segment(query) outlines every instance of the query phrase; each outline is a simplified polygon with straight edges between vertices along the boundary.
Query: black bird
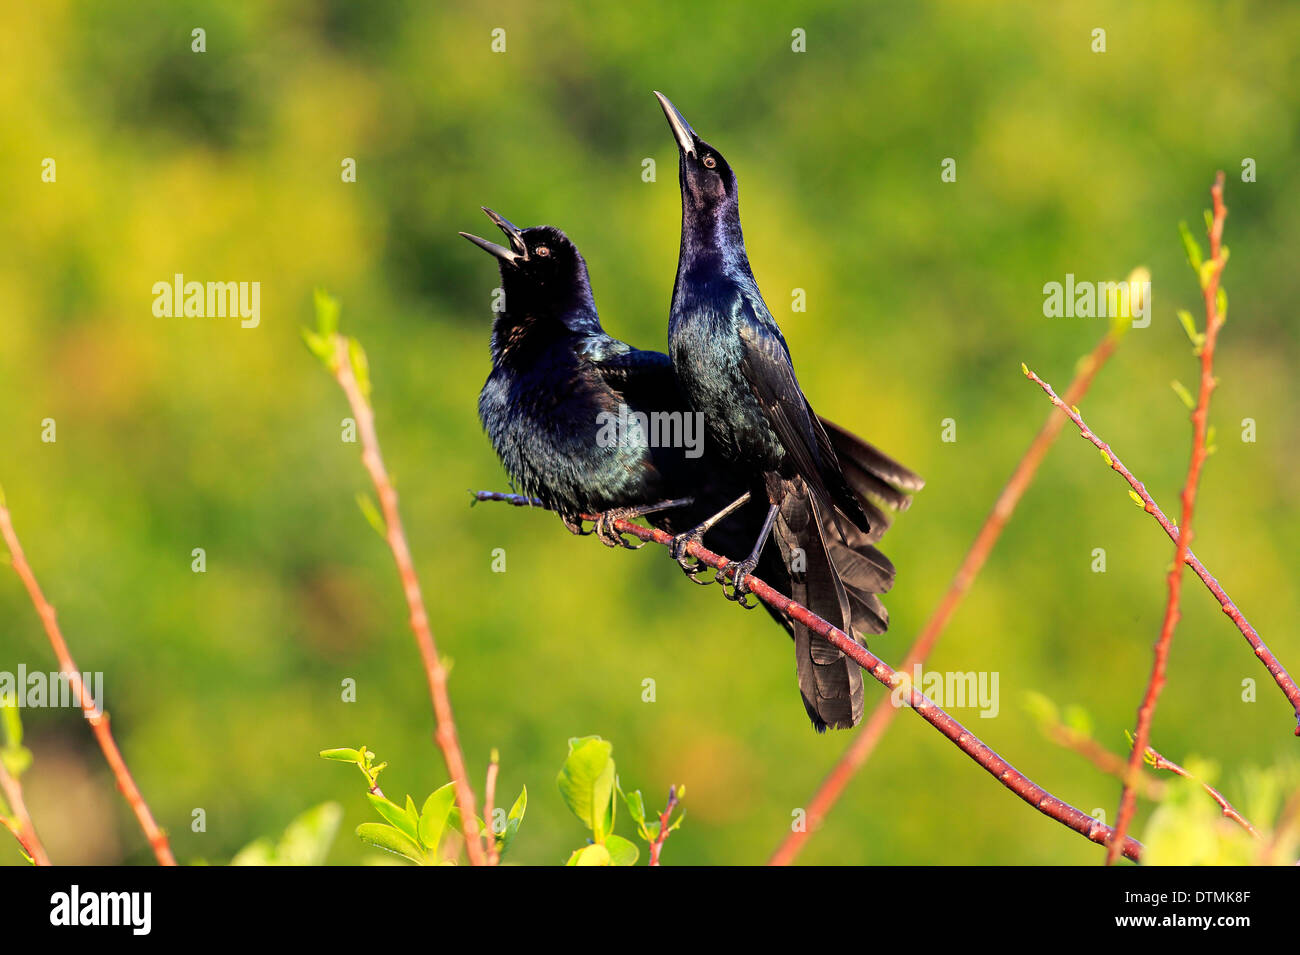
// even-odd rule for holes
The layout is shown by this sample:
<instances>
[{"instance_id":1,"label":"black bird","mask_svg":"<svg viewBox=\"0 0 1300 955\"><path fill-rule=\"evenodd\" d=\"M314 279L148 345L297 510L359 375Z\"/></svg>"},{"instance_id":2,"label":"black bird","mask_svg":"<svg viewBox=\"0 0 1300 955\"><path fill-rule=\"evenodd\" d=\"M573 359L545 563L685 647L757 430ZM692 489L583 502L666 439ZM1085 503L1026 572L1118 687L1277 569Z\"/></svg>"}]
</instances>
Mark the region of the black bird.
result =
<instances>
[{"instance_id":1,"label":"black bird","mask_svg":"<svg viewBox=\"0 0 1300 955\"><path fill-rule=\"evenodd\" d=\"M666 354L638 350L606 334L599 322L584 259L560 230L545 226L520 230L491 210L484 210L509 240L508 248L465 233L461 235L498 258L506 307L495 317L492 335L492 370L479 398L480 417L500 458L517 487L559 512L570 531L583 534L579 514L600 514L595 533L609 546L623 542L610 526L610 518L646 515L651 524L674 534L696 526L708 515L744 492L744 483L707 443L696 458L688 440L657 446L641 431L614 445L600 439L600 418L626 407L628 415L691 414ZM795 581L780 556L772 551L759 562L760 575L824 617L841 615L840 592L848 594L855 631L882 632L888 617L876 594L888 589L894 569L863 534L847 542L836 535L804 534L815 542L808 560L847 568L843 590ZM862 713L861 677L856 668L832 664L820 680L810 662L798 672L805 706L817 729L856 722ZM847 461L856 487L891 509L905 507L909 499L880 476L889 459L827 421L832 440ZM750 544L763 522L767 507L757 500L741 507L737 516L708 532L705 545L725 555ZM880 533L889 522L884 512L868 503ZM770 610L774 618L798 640L789 620ZM854 694L849 670L858 678Z\"/></svg>"},{"instance_id":2,"label":"black bird","mask_svg":"<svg viewBox=\"0 0 1300 955\"><path fill-rule=\"evenodd\" d=\"M484 211L509 239L509 248L466 233L459 234L498 258L505 306L495 317L491 341L492 369L478 399L480 417L494 447L517 488L555 510L573 533L582 533L580 514L600 515L595 531L607 545L623 542L609 524L615 518L628 518L683 505L674 498L689 497L706 472L699 456L688 458L684 432L678 445L656 446L647 433L653 413L677 413L683 429L694 422L665 355L637 350L605 333L598 317L584 259L564 233L548 225L521 230L486 207Z\"/></svg>"},{"instance_id":3,"label":"black bird","mask_svg":"<svg viewBox=\"0 0 1300 955\"><path fill-rule=\"evenodd\" d=\"M924 484L919 476L847 433L823 425L801 390L784 337L763 300L747 256L740 222L737 177L719 151L701 139L667 98L655 92L678 145L682 212L681 243L669 323L669 352L678 380L692 406L704 413L708 439L743 473L749 496L767 503L765 518L748 557L728 567L736 584L730 598L745 601L744 576L757 566L773 527L787 564L796 547L806 554L831 551L827 539L855 547L875 542L883 532L882 512L868 500L888 488L897 507ZM888 589L893 579L893 567L877 551L878 563L857 577L853 569L809 562L804 574L791 564L791 575L824 605L843 607L842 614L821 615L848 631L857 621L860 592L873 596ZM846 684L854 704L853 723L860 714L860 672L837 649L795 625L797 665L806 699L812 687L842 698ZM674 555L689 574L695 571L681 547L700 532L698 527L675 541ZM878 630L859 628L858 634L883 632L886 619L881 613ZM850 439L870 453L844 451ZM725 510L700 525L725 517Z\"/></svg>"}]
</instances>

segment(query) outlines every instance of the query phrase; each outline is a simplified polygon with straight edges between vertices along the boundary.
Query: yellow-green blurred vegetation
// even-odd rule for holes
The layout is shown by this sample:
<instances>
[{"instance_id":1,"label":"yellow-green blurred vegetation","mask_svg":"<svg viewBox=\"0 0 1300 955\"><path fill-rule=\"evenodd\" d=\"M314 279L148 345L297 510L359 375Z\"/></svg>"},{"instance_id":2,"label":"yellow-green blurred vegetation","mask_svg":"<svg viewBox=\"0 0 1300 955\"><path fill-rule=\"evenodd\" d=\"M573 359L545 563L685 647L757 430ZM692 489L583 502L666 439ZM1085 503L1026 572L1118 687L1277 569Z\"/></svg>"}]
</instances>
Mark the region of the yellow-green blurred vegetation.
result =
<instances>
[{"instance_id":1,"label":"yellow-green blurred vegetation","mask_svg":"<svg viewBox=\"0 0 1300 955\"><path fill-rule=\"evenodd\" d=\"M571 736L611 739L621 774L657 813L672 782L687 784L687 821L665 848L665 864L762 862L852 736L812 733L797 694L789 640L772 622L687 583L661 549L613 553L545 513L469 503L467 488L508 489L475 412L487 362L495 263L455 234L489 228L477 207L565 229L585 253L607 330L642 347L663 348L680 226L675 147L650 90L662 89L738 170L749 255L814 405L925 474L929 484L884 541L899 569L890 632L871 643L886 661L900 660L1049 406L1019 372L1022 360L1062 389L1105 322L1043 316L1044 282L1117 279L1144 263L1154 276L1152 325L1129 333L1082 410L1172 515L1186 466L1191 429L1170 380L1193 385L1198 371L1175 308L1203 317L1176 223L1199 225L1215 169L1227 170L1230 315L1221 339L1212 419L1219 437L1203 483L1194 548L1285 663L1300 669L1298 347L1300 8L1285 3L792 3L615 5L57 0L7 4L0 28L0 475L20 536L83 669L104 672L108 711L129 763L181 860L220 862L327 799L346 807L330 863L371 858L351 830L374 817L354 776L316 756L323 747L368 745L390 762L386 784L421 797L447 780L431 736L433 718L390 555L354 502L366 483L356 446L339 440L344 399L299 338L318 285L343 301L343 328L367 347L381 437L450 677L461 737L479 789L491 746L501 750L501 801L529 786L528 816L510 854L517 863L562 864L582 836L553 782ZM1029 691L1088 710L1095 738L1120 752L1149 670L1173 546L1093 451L1066 429L931 662L936 669L1000 673L1000 713L954 712L1017 767L1072 804L1114 816L1119 784L1045 739L1020 702ZM1097 863L1100 850L1018 801L919 719L904 713L803 858L817 863ZM1207 592L1191 575L1152 743L1172 759L1213 759L1230 800L1250 767L1275 766L1297 747L1286 702ZM33 766L24 777L28 804L55 862L150 862L151 856L80 717L70 710L24 711ZM261 323L153 316L151 286L178 273L199 281L261 281ZM38 620L14 575L0 572L0 669L55 668ZM957 182L939 181L944 157L957 159ZM807 312L789 310L793 288L807 290ZM806 29L807 53L791 52L792 29ZM207 573L191 572L192 549L206 549ZM206 53L190 52L193 28L206 29ZM1244 158L1257 161L1258 182L1240 181ZM956 419L957 441L940 441L942 419ZM495 27L506 28L507 52L490 50ZM657 182L642 182L642 159L657 161ZM356 159L357 182L340 180L344 158ZM1106 29L1107 52L1091 51L1093 29ZM1106 549L1107 572L1093 573L1093 548ZM357 702L341 702L343 680L356 680ZM42 182L44 158L57 161L57 182Z\"/></svg>"}]
</instances>

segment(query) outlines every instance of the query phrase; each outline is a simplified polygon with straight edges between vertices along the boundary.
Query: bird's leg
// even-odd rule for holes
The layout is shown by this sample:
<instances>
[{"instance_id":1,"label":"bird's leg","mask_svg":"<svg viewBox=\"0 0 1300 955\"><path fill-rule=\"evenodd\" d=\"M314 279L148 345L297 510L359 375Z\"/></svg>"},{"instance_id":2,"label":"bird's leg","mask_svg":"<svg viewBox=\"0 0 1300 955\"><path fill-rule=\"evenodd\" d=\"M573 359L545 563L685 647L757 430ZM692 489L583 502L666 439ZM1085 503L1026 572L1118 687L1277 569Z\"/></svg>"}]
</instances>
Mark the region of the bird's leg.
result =
<instances>
[{"instance_id":1,"label":"bird's leg","mask_svg":"<svg viewBox=\"0 0 1300 955\"><path fill-rule=\"evenodd\" d=\"M720 521L736 511L750 500L751 493L747 491L733 502L691 530L674 537L669 549L671 555L690 579L697 583L704 585L712 581L699 581L696 576L708 566L698 562L692 563L686 548L690 542L700 543L705 533Z\"/></svg>"},{"instance_id":2,"label":"bird's leg","mask_svg":"<svg viewBox=\"0 0 1300 955\"><path fill-rule=\"evenodd\" d=\"M622 546L628 549L638 549L643 546L645 542L633 544L626 541L613 525L616 520L631 520L649 514L664 510L691 505L695 501L690 496L637 507L617 508L608 509L597 516L593 529L596 536L608 547Z\"/></svg>"},{"instance_id":3,"label":"bird's leg","mask_svg":"<svg viewBox=\"0 0 1300 955\"><path fill-rule=\"evenodd\" d=\"M715 580L722 586L727 599L739 602L744 609L754 609L758 604L749 604L746 599L749 589L744 579L756 568L762 551L771 533L779 508L777 504L771 504L754 547L747 559L737 562L731 562L716 574ZM726 581L729 574L734 585L731 593L726 592Z\"/></svg>"}]
</instances>

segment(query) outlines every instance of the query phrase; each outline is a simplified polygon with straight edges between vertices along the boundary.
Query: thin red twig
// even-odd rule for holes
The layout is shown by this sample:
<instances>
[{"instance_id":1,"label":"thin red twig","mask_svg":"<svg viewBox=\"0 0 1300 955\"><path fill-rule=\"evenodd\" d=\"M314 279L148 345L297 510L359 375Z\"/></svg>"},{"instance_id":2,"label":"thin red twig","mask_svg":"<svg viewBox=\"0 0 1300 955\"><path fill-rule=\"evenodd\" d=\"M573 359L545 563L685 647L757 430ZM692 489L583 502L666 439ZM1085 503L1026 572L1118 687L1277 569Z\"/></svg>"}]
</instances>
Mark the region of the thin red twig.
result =
<instances>
[{"instance_id":1,"label":"thin red twig","mask_svg":"<svg viewBox=\"0 0 1300 955\"><path fill-rule=\"evenodd\" d=\"M1295 735L1300 736L1300 688L1222 587L1192 551L1187 549L1184 561L1202 581L1250 645L1255 655L1264 665L1292 706L1297 724ZM1180 530L1163 512L1145 487L1124 464L1112 448L1091 430L1074 407L1057 396L1051 386L1031 370L1026 369L1025 375L1045 392L1050 400L1070 418L1079 430L1082 437L1101 451L1109 466L1123 478L1140 500L1145 511L1152 516L1171 539L1176 541Z\"/></svg>"},{"instance_id":2,"label":"thin red twig","mask_svg":"<svg viewBox=\"0 0 1300 955\"><path fill-rule=\"evenodd\" d=\"M81 672L71 655L58 625L56 611L45 598L27 561L13 526L10 513L5 504L0 501L0 529L12 557L12 563L40 617L62 673L69 682L70 688L78 700L114 776L117 786L135 815L159 863L168 866L176 865L167 837L157 825L122 756L111 731L109 716L86 689L81 677Z\"/></svg>"},{"instance_id":3,"label":"thin red twig","mask_svg":"<svg viewBox=\"0 0 1300 955\"><path fill-rule=\"evenodd\" d=\"M1253 825L1215 788L1194 776L1178 764L1168 759L1149 746L1146 751L1149 760L1155 769L1170 771L1182 777L1196 781L1219 806L1224 816L1233 820L1258 840L1260 835Z\"/></svg>"},{"instance_id":4,"label":"thin red twig","mask_svg":"<svg viewBox=\"0 0 1300 955\"><path fill-rule=\"evenodd\" d=\"M1126 772L1127 761L1125 757L1111 751L1086 734L1056 721L1044 728L1049 740L1064 748L1074 752L1086 759L1103 773L1123 779ZM1164 782L1144 774L1141 778L1144 796L1153 800L1164 798Z\"/></svg>"},{"instance_id":5,"label":"thin red twig","mask_svg":"<svg viewBox=\"0 0 1300 955\"><path fill-rule=\"evenodd\" d=\"M50 866L51 862L37 834L24 802L21 786L17 779L10 775L5 766L0 761L0 786L12 816L0 816L0 824L10 831L28 857L38 866Z\"/></svg>"},{"instance_id":6,"label":"thin red twig","mask_svg":"<svg viewBox=\"0 0 1300 955\"><path fill-rule=\"evenodd\" d=\"M362 442L362 460L379 497L385 525L385 537L398 569L409 614L409 622L422 658L434 710L436 726L435 737L453 784L465 836L466 851L472 866L485 864L486 856L481 833L474 833L475 803L457 733L447 686L447 672L438 654L398 509L398 496L383 462L371 407L355 377L350 359L347 338L334 335L334 358L329 366L350 403Z\"/></svg>"},{"instance_id":7,"label":"thin red twig","mask_svg":"<svg viewBox=\"0 0 1300 955\"><path fill-rule=\"evenodd\" d=\"M660 866L660 858L663 845L670 833L670 817L678 802L678 791L676 785L670 787L669 796L665 808L659 818L659 831L650 846L650 853L649 866Z\"/></svg>"},{"instance_id":8,"label":"thin red twig","mask_svg":"<svg viewBox=\"0 0 1300 955\"><path fill-rule=\"evenodd\" d=\"M929 617L899 668L908 674L927 659L982 568L1024 493L1031 483L1046 453L1063 428L1066 419L1061 415L1051 412L1012 473L939 603ZM820 826L853 777L869 759L897 712L888 696L877 703L867 722L820 785L807 805L805 829L788 834L769 860L769 865L789 865ZM1096 374L1115 351L1119 336L1111 331L1083 361L1068 391L1074 403L1086 394Z\"/></svg>"},{"instance_id":9,"label":"thin red twig","mask_svg":"<svg viewBox=\"0 0 1300 955\"><path fill-rule=\"evenodd\" d=\"M1168 575L1168 595L1160 635L1155 645L1152 670L1137 716L1135 741L1129 760L1117 817L1116 832L1121 836L1128 831L1136 805L1135 785L1150 737L1155 711L1166 680L1166 669L1174 632L1180 616L1179 607L1183 567L1192 537L1192 521L1199 481L1208 452L1206 446L1210 397L1215 386L1213 363L1218 334L1223 321L1216 301L1223 264L1221 242L1226 209L1223 202L1224 173L1220 171L1212 188L1213 218L1209 229L1210 253L1208 279L1202 281L1207 322L1204 341L1200 349L1201 371L1198 401L1192 415L1194 433L1190 460L1181 498L1181 514L1173 564ZM1119 847L1117 843L1107 848L1106 865L1118 859Z\"/></svg>"},{"instance_id":10,"label":"thin red twig","mask_svg":"<svg viewBox=\"0 0 1300 955\"><path fill-rule=\"evenodd\" d=\"M1032 781L909 683L906 699L908 706L1008 789L1037 810L1100 845L1106 845L1114 833L1110 827L1056 797ZM839 629L753 575L745 578L751 592L760 600L816 633L849 657L886 688L891 689L908 680ZM611 522L618 532L667 547L674 539L665 532L619 519ZM540 501L525 496L497 492L476 492L477 501L501 501L518 506L543 507ZM729 560L692 541L686 550L700 562L725 572ZM1121 847L1125 856L1135 861L1141 857L1142 845L1128 836Z\"/></svg>"}]
</instances>

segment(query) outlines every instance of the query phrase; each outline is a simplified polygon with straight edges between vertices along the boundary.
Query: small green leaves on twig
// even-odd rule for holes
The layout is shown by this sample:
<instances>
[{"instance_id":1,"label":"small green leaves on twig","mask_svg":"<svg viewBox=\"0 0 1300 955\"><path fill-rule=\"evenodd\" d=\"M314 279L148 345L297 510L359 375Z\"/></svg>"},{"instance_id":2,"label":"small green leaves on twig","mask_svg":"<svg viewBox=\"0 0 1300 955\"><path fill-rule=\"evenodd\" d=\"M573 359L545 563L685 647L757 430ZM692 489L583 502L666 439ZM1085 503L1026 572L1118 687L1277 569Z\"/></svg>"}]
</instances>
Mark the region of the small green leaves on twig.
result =
<instances>
[{"instance_id":1,"label":"small green leaves on twig","mask_svg":"<svg viewBox=\"0 0 1300 955\"><path fill-rule=\"evenodd\" d=\"M568 756L557 778L561 796L570 809L593 833L589 844L574 851L566 863L572 866L606 865L631 866L638 861L641 852L633 842L613 832L618 798L622 799L640 837L650 846L651 865L657 864L658 851L667 835L679 827L684 817L684 813L670 819L678 802L684 795L684 786L671 787L668 807L659 819L647 818L644 799L639 791L624 792L619 784L612 754L612 744L598 736L570 739Z\"/></svg>"},{"instance_id":2,"label":"small green leaves on twig","mask_svg":"<svg viewBox=\"0 0 1300 955\"><path fill-rule=\"evenodd\" d=\"M366 778L368 789L372 792L379 792L377 780L380 772L387 767L388 763L373 764L375 754L362 745L359 749L339 748L323 750L319 755L323 758L328 760L355 763Z\"/></svg>"},{"instance_id":3,"label":"small green leaves on twig","mask_svg":"<svg viewBox=\"0 0 1300 955\"><path fill-rule=\"evenodd\" d=\"M1174 391L1189 410L1194 410L1196 406L1196 400L1185 386L1177 380L1173 380L1170 385Z\"/></svg>"},{"instance_id":4,"label":"small green leaves on twig","mask_svg":"<svg viewBox=\"0 0 1300 955\"><path fill-rule=\"evenodd\" d=\"M360 768L368 783L367 800L385 822L361 824L355 833L364 844L398 855L417 865L454 865L456 851L445 837L449 831L465 832L459 811L455 806L455 785L449 782L431 793L418 810L411 796L407 795L401 805L388 799L377 786L378 775L388 763L373 764L375 755L363 746L358 749L340 748L320 752L322 758L355 764ZM502 832L494 834L498 856L504 855L517 833L526 809L527 793L525 787L510 811ZM484 821L476 816L472 819L472 832L477 839L486 828Z\"/></svg>"},{"instance_id":5,"label":"small green leaves on twig","mask_svg":"<svg viewBox=\"0 0 1300 955\"><path fill-rule=\"evenodd\" d=\"M333 375L337 367L337 344L340 309L339 301L318 288L314 293L314 306L316 322L316 329L301 328L301 334L307 347ZM347 351L352 371L362 395L368 402L371 392L371 384L368 361L363 348L355 338L348 337L346 341Z\"/></svg>"}]
</instances>

